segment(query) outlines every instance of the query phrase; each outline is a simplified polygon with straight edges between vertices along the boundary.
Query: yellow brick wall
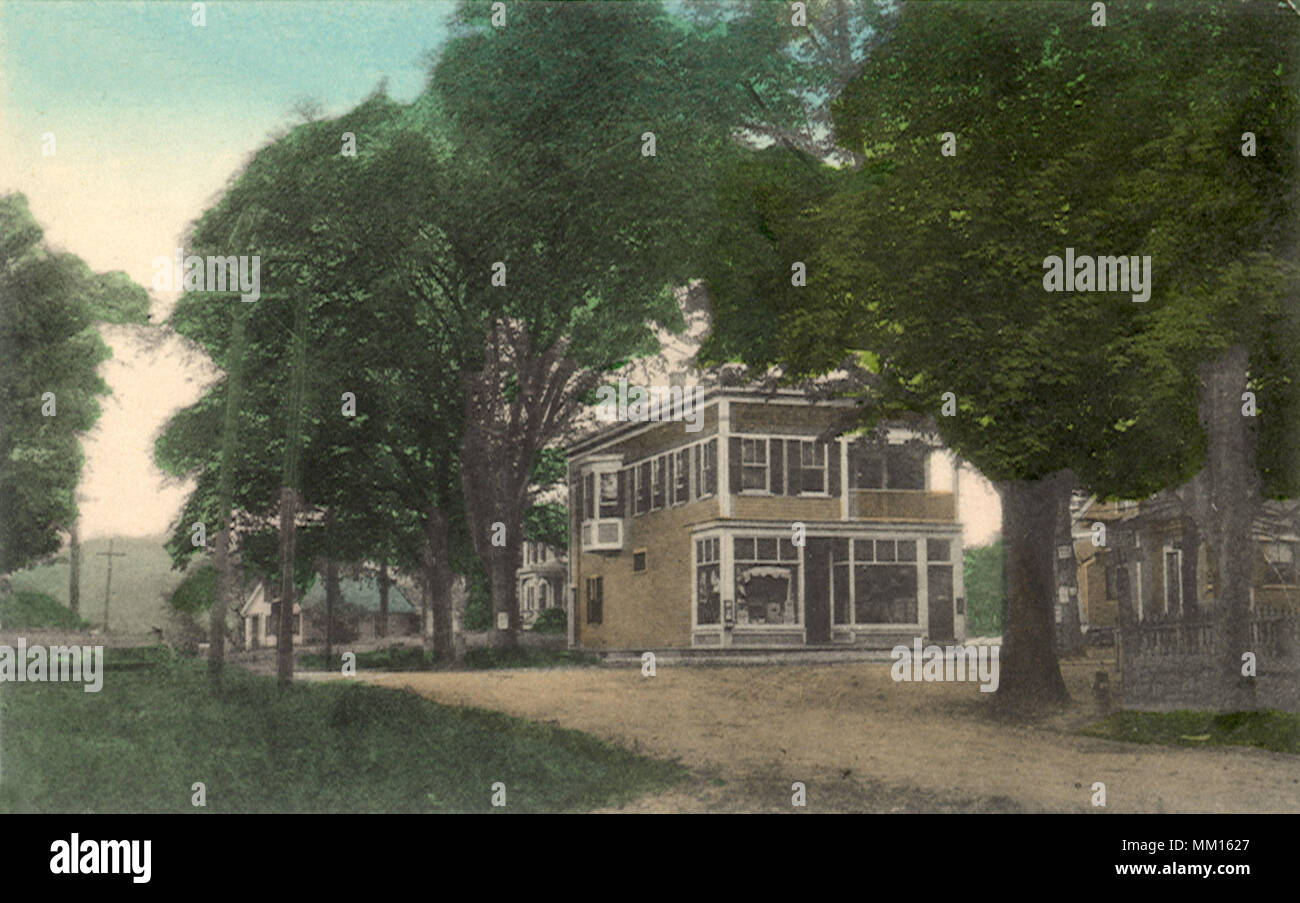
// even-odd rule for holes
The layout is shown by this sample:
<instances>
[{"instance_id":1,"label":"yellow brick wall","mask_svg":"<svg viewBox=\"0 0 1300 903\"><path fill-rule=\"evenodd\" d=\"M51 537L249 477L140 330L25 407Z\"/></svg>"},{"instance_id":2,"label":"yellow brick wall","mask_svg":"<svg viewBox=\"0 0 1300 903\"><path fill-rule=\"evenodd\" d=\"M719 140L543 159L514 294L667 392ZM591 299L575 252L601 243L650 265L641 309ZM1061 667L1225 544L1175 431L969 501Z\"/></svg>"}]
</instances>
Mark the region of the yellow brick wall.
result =
<instances>
[{"instance_id":1,"label":"yellow brick wall","mask_svg":"<svg viewBox=\"0 0 1300 903\"><path fill-rule=\"evenodd\" d=\"M579 645L586 648L649 648L690 646L691 634L693 541L690 531L691 525L717 517L717 497L625 519L625 545L619 553L579 553L576 558L576 636ZM586 624L586 578L603 577L603 615L601 624ZM644 549L647 554L647 571L633 572L633 552Z\"/></svg>"}]
</instances>

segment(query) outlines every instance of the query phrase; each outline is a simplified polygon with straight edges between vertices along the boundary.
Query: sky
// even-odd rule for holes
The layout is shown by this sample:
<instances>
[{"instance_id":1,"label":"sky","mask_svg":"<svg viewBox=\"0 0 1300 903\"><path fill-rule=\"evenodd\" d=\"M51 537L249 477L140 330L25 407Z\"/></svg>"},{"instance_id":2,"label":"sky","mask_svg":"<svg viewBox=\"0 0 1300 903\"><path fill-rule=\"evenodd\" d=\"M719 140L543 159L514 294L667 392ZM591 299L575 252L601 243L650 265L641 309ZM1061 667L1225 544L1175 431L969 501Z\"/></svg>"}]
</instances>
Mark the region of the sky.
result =
<instances>
[{"instance_id":1,"label":"sky","mask_svg":"<svg viewBox=\"0 0 1300 903\"><path fill-rule=\"evenodd\" d=\"M171 255L187 225L216 200L246 159L295 119L293 108L305 99L317 104L325 116L340 115L370 95L383 79L393 100L409 102L423 89L429 58L447 39L452 2L277 2L0 2L0 193L23 192L51 247L77 254L95 271L123 270L146 288L152 283L154 258ZM115 354L100 370L114 394L102 400L103 416L83 442L87 464L79 491L83 537L159 534L169 528L191 486L168 480L152 465L152 441L171 413L197 400L216 374L206 360L178 339L160 344L143 340L137 327L104 327L101 332ZM961 494L968 546L989 541L998 524L997 497L977 473L967 470ZM163 321L176 296L151 290L153 322ZM670 342L669 359L690 352L701 330ZM194 24L201 4L204 25Z\"/></svg>"}]
</instances>

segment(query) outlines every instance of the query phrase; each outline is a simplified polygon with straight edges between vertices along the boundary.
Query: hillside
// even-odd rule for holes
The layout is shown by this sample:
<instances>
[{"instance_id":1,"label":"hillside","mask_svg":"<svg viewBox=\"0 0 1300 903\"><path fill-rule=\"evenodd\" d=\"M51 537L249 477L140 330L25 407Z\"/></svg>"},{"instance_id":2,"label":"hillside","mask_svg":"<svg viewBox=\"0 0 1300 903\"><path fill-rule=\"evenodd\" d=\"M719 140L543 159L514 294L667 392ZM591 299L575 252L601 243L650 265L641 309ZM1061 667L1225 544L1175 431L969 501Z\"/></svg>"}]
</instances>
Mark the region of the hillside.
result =
<instances>
[{"instance_id":1,"label":"hillside","mask_svg":"<svg viewBox=\"0 0 1300 903\"><path fill-rule=\"evenodd\" d=\"M114 557L109 615L110 629L114 632L142 633L165 625L165 600L180 582L183 573L171 569L171 561L163 546L166 536L152 537L117 537L112 539L114 553L125 553L125 557ZM109 550L109 537L86 540L82 544L81 593L81 616L95 628L102 628L104 621L104 604L108 559L100 554ZM48 594L64 606L68 606L69 572L68 550L66 546L51 563L15 573L10 576L15 591L29 590Z\"/></svg>"}]
</instances>

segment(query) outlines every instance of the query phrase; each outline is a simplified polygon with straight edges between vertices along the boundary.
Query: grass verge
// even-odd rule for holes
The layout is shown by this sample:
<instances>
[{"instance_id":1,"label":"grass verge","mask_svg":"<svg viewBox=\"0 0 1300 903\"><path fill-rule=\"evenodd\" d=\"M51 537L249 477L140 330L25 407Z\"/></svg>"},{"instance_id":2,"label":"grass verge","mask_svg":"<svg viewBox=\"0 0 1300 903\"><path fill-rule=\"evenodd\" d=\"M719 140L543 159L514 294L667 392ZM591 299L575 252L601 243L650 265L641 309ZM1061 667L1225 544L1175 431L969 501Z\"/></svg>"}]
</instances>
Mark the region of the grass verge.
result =
<instances>
[{"instance_id":1,"label":"grass verge","mask_svg":"<svg viewBox=\"0 0 1300 903\"><path fill-rule=\"evenodd\" d=\"M1121 711L1081 730L1084 735L1122 741L1189 747L1222 746L1248 746L1286 753L1300 753L1300 715L1277 711L1218 713L1188 710L1167 712Z\"/></svg>"},{"instance_id":2,"label":"grass verge","mask_svg":"<svg viewBox=\"0 0 1300 903\"><path fill-rule=\"evenodd\" d=\"M583 733L480 710L441 706L407 691L340 682L296 683L280 691L274 679L227 667L224 689L215 695L207 685L204 662L152 653L147 668L110 668L118 651L109 649L102 692L87 694L79 683L0 684L0 812L530 812L585 811L665 788L687 774L679 764L640 757ZM506 785L506 809L491 806L492 786ZM191 805L194 782L205 784L206 809ZM139 662L140 653L116 663Z\"/></svg>"}]
</instances>

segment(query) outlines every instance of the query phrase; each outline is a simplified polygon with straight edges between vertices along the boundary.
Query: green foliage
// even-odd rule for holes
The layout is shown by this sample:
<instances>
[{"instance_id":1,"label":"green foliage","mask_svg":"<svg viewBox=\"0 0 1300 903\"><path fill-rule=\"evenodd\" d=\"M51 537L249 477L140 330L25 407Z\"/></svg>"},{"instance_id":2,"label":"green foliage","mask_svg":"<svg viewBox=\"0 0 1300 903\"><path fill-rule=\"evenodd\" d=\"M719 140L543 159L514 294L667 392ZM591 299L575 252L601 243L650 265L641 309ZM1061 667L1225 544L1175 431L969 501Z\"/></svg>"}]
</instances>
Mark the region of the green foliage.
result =
<instances>
[{"instance_id":1,"label":"green foliage","mask_svg":"<svg viewBox=\"0 0 1300 903\"><path fill-rule=\"evenodd\" d=\"M29 211L24 195L0 195L0 404L0 574L14 571L58 550L61 530L67 529L78 515L75 495L83 461L79 435L92 428L101 413L96 396L108 394L108 387L98 375L98 365L112 355L94 327L95 321L143 323L147 318L147 295L123 273L95 274L75 255L52 252L43 245L43 232ZM53 393L54 414L46 413L47 393Z\"/></svg>"},{"instance_id":2,"label":"green foliage","mask_svg":"<svg viewBox=\"0 0 1300 903\"><path fill-rule=\"evenodd\" d=\"M568 512L566 507L558 503L546 503L532 506L526 514L524 526L524 535L526 539L545 543L562 552L568 548Z\"/></svg>"},{"instance_id":3,"label":"green foliage","mask_svg":"<svg viewBox=\"0 0 1300 903\"><path fill-rule=\"evenodd\" d=\"M552 607L541 610L530 629L534 632L548 634L565 634L567 629L567 615L565 609L560 607Z\"/></svg>"},{"instance_id":4,"label":"green foliage","mask_svg":"<svg viewBox=\"0 0 1300 903\"><path fill-rule=\"evenodd\" d=\"M0 597L0 627L9 630L19 628L49 628L79 630L89 628L89 624L76 616L67 608L47 594L25 590L21 590Z\"/></svg>"},{"instance_id":5,"label":"green foliage","mask_svg":"<svg viewBox=\"0 0 1300 903\"><path fill-rule=\"evenodd\" d=\"M964 583L966 595L966 631L968 636L986 637L1001 635L1004 604L1003 569L1004 557L1003 540L999 539L990 545L964 549Z\"/></svg>"},{"instance_id":6,"label":"green foliage","mask_svg":"<svg viewBox=\"0 0 1300 903\"><path fill-rule=\"evenodd\" d=\"M490 598L472 598L467 602L463 618L463 630L476 632L490 630L494 628Z\"/></svg>"},{"instance_id":7,"label":"green foliage","mask_svg":"<svg viewBox=\"0 0 1300 903\"><path fill-rule=\"evenodd\" d=\"M1197 418L1197 363L1234 342L1252 349L1252 374L1271 394L1271 414L1260 418L1261 469L1276 493L1299 476L1293 416L1300 407L1293 350L1300 342L1296 270L1297 50L1293 12L1267 4L1201 2L1114 6L1107 28L1080 28L1068 4L905 4L881 45L833 104L840 143L863 158L862 168L800 173L788 154L767 151L737 166L722 198L731 220L709 277L718 315L710 350L716 359L738 354L752 363L786 363L791 377L823 373L857 351L872 350L880 362L871 413L911 410L934 417L945 443L994 480L1036 479L1069 467L1089 488L1107 495L1141 496L1190 477L1200 466L1204 443ZM1142 304L1119 294L1044 292L1042 261L1069 246L1084 254L1151 255L1152 297ZM1240 154L1241 134L1249 129L1270 146L1253 159ZM790 261L808 265L807 287L790 286ZM940 135L955 132L957 156L940 154ZM957 416L938 416L947 392L956 395Z\"/></svg>"},{"instance_id":8,"label":"green foliage","mask_svg":"<svg viewBox=\"0 0 1300 903\"><path fill-rule=\"evenodd\" d=\"M1083 735L1136 743L1152 743L1183 747L1246 746L1293 754L1300 753L1300 714L1275 711L1261 711L1219 714L1201 711L1180 710L1169 712L1120 711L1080 731Z\"/></svg>"},{"instance_id":9,"label":"green foliage","mask_svg":"<svg viewBox=\"0 0 1300 903\"><path fill-rule=\"evenodd\" d=\"M0 736L0 810L11 812L193 812L188 789L196 774L207 776L207 812L491 812L488 788L496 781L506 782L510 812L586 811L659 790L681 779L685 771L675 764L643 758L582 733L479 710L441 706L405 691L334 682L306 682L278 689L274 679L228 668L221 694L210 692L203 662L163 660L149 669L116 672L99 693L85 694L79 685L46 683L4 687L5 724ZM116 662L122 651L108 648L105 665Z\"/></svg>"},{"instance_id":10,"label":"green foliage","mask_svg":"<svg viewBox=\"0 0 1300 903\"><path fill-rule=\"evenodd\" d=\"M215 597L216 581L216 570L212 564L205 564L190 571L171 596L171 605L179 611L191 613L203 612L209 610Z\"/></svg>"}]
</instances>

